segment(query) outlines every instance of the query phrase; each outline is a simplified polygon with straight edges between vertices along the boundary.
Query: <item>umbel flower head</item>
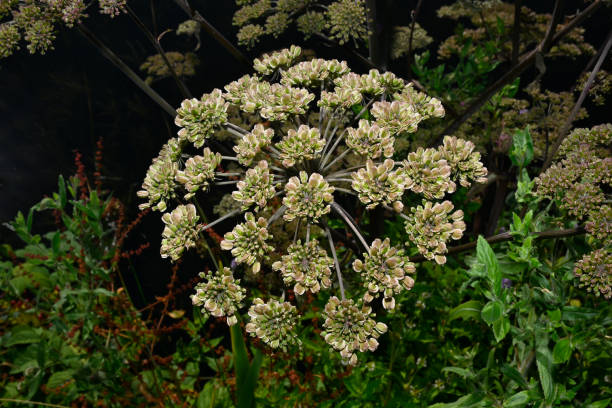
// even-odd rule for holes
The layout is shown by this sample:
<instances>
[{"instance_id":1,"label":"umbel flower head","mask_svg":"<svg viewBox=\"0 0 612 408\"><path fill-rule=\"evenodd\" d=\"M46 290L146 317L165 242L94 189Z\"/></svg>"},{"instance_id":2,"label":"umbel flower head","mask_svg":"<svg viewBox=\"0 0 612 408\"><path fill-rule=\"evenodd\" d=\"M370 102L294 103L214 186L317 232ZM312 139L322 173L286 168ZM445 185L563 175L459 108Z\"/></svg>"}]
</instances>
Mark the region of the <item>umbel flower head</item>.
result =
<instances>
[{"instance_id":1,"label":"umbel flower head","mask_svg":"<svg viewBox=\"0 0 612 408\"><path fill-rule=\"evenodd\" d=\"M285 186L286 195L282 202L287 208L283 218L287 221L291 221L298 217L307 219L315 222L322 216L330 212L330 204L333 200L333 196L334 188L330 186L323 176L317 173L313 173L309 176L305 171L301 171L298 177L291 177Z\"/></svg>"},{"instance_id":2,"label":"umbel flower head","mask_svg":"<svg viewBox=\"0 0 612 408\"><path fill-rule=\"evenodd\" d=\"M215 317L220 317L225 316L228 327L237 323L236 313L241 306L246 295L246 290L240 286L240 280L235 280L231 270L225 266L224 268L213 273L210 271L206 273L202 272L198 275L205 280L197 284L195 288L197 292L191 296L192 303L196 306L202 306L202 313L206 315L211 315Z\"/></svg>"},{"instance_id":3,"label":"umbel flower head","mask_svg":"<svg viewBox=\"0 0 612 408\"><path fill-rule=\"evenodd\" d=\"M281 260L274 263L272 268L281 272L283 279L286 284L295 284L293 288L296 294L302 295L309 289L312 293L316 293L322 288L326 289L331 287L331 267L333 267L333 259L328 256L326 251L319 246L319 242L315 239L303 244L298 240L295 244L291 244L287 250L287 255L283 255Z\"/></svg>"},{"instance_id":4,"label":"umbel flower head","mask_svg":"<svg viewBox=\"0 0 612 408\"><path fill-rule=\"evenodd\" d=\"M446 201L434 204L426 200L423 204L411 209L412 215L407 217L405 224L405 228L412 241L416 244L419 251L426 259L433 259L439 264L443 264L447 261L444 255L447 251L446 243L451 239L457 240L461 238L466 227L463 221L463 213L461 209L451 213L454 207L450 201Z\"/></svg>"},{"instance_id":5,"label":"umbel flower head","mask_svg":"<svg viewBox=\"0 0 612 408\"><path fill-rule=\"evenodd\" d=\"M187 200L194 196L196 191L206 189L210 180L214 179L215 168L221 163L221 154L217 153L213 153L208 147L204 149L202 156L195 156L190 158L186 161L184 170L176 172L176 181L184 185L188 193L183 197Z\"/></svg>"},{"instance_id":6,"label":"umbel flower head","mask_svg":"<svg viewBox=\"0 0 612 408\"><path fill-rule=\"evenodd\" d=\"M374 315L370 306L364 305L360 307L354 303L352 299L341 300L334 296L328 300L323 313L324 321L323 326L324 330L321 334L325 340L334 350L339 351L344 364L356 365L358 360L356 352L374 351L378 346L378 340L379 336L387 331L387 326L381 322L377 322L373 319Z\"/></svg>"},{"instance_id":7,"label":"umbel flower head","mask_svg":"<svg viewBox=\"0 0 612 408\"><path fill-rule=\"evenodd\" d=\"M245 213L245 222L237 225L232 231L225 234L224 239L221 243L221 248L225 250L230 250L237 263L245 263L251 267L254 273L258 273L261 267L260 262L272 248L267 242L271 237L267 230L267 221L262 217L256 220L252 213Z\"/></svg>"},{"instance_id":8,"label":"umbel flower head","mask_svg":"<svg viewBox=\"0 0 612 408\"><path fill-rule=\"evenodd\" d=\"M287 347L298 345L301 343L295 332L295 326L298 319L298 315L296 307L287 302L282 302L272 299L265 303L261 298L256 298L253 303L248 312L251 321L246 325L246 331L252 335L257 337L269 346L273 348L279 348L286 351Z\"/></svg>"},{"instance_id":9,"label":"umbel flower head","mask_svg":"<svg viewBox=\"0 0 612 408\"><path fill-rule=\"evenodd\" d=\"M402 289L411 290L414 284L414 279L408 275L415 272L415 267L413 263L409 262L408 257L404 255L404 251L391 246L389 238L387 238L383 241L377 238L371 245L369 253L364 253L364 262L357 258L353 263L353 269L357 272L361 274L364 284L368 291L363 299L369 304L380 292L383 296L383 307L386 309L394 309L395 303L394 294L400 293Z\"/></svg>"},{"instance_id":10,"label":"umbel flower head","mask_svg":"<svg viewBox=\"0 0 612 408\"><path fill-rule=\"evenodd\" d=\"M177 259L196 242L198 232L222 222L229 223L220 249L230 251L236 263L245 265L255 272L276 273L299 297L309 292L332 297L328 291L339 291L326 306L326 341L339 351L345 362L356 363L356 352L376 349L378 337L387 327L372 320L369 303L381 296L384 309L394 309L397 294L412 287L414 267L398 243L372 236L369 246L362 233L359 220L367 219L367 212L378 206L391 208L407 220L408 246L416 246L426 258L445 263L446 243L451 239L459 239L465 227L462 211L454 211L450 201L426 203L419 207L406 210L403 203L406 194L429 199L442 199L455 190L455 183L481 182L486 174L472 145L459 139L447 139L440 149L419 150L402 163L392 160L396 138L403 133L415 131L422 119L445 114L439 101L420 93L395 75L372 70L365 74L352 73L344 61L318 59L297 63L301 51L298 46L263 56L255 64L258 74L243 77L197 100L185 100L176 121L179 126L178 137L168 142L148 172L141 196L148 200L144 205L166 212L167 207L177 209L164 216L171 226L164 235L164 255ZM276 348L285 344L297 319L297 311L288 303L258 301L252 309L248 330ZM214 209L220 217L206 225L198 224L194 208L178 203L183 199L196 200L204 195L193 195L201 189L211 190L207 197L225 197ZM343 271L349 280L367 306L357 305L344 292ZM362 246L363 256L354 262L353 251L345 251L340 247L349 242ZM222 143L224 154L234 151L235 157L212 153ZM346 227L330 230L328 226L339 223ZM339 259L336 250L344 252L347 258Z\"/></svg>"},{"instance_id":11,"label":"umbel flower head","mask_svg":"<svg viewBox=\"0 0 612 408\"><path fill-rule=\"evenodd\" d=\"M176 208L170 213L165 213L162 217L165 227L162 233L162 237L161 254L162 258L169 257L174 261L178 260L181 256L184 250L195 246L198 234L198 230L197 223L199 219L196 213L196 207L192 204L181 205Z\"/></svg>"},{"instance_id":12,"label":"umbel flower head","mask_svg":"<svg viewBox=\"0 0 612 408\"><path fill-rule=\"evenodd\" d=\"M576 265L574 271L575 275L579 278L579 287L585 287L587 291L592 292L597 296L602 296L607 299L612 299L612 254L609 249L602 248L594 251L589 254L584 256Z\"/></svg>"}]
</instances>

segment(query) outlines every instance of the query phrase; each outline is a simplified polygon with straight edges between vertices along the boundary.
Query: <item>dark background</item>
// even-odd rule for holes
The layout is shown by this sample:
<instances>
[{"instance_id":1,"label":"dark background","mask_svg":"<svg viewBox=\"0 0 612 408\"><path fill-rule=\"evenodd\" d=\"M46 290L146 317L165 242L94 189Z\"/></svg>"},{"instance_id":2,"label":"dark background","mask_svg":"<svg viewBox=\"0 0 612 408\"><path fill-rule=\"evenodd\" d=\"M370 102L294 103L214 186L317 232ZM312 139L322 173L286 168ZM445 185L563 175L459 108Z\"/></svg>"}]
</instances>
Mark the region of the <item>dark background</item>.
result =
<instances>
[{"instance_id":1,"label":"dark background","mask_svg":"<svg viewBox=\"0 0 612 408\"><path fill-rule=\"evenodd\" d=\"M11 220L18 210L25 211L45 195L55 192L58 174L74 175L74 150L82 151L84 163L91 175L93 168L95 144L101 135L104 139L104 188L111 190L127 205L129 215L134 216L138 210L135 193L140 187L152 158L157 155L162 144L175 135L177 129L172 119L132 83L75 30L62 28L58 34L54 49L43 55L30 55L25 48L8 58L0 61L0 223ZM136 72L146 57L156 52L126 14L110 20L92 8L84 24ZM196 97L215 88L219 88L249 71L202 30L202 46L197 53L201 61L196 76L186 80L188 87ZM151 248L145 252L144 269L154 269L142 281L155 293L166 279L153 283L155 276L167 276L167 264L160 268L159 245L162 224L155 212L131 238L135 247L138 242L151 241ZM249 58L258 56L261 52L281 48L294 42L315 50L321 57L346 59L354 71L366 71L364 67L341 50L328 48L314 39L304 43L296 32L291 32L277 40L266 36L255 50L244 51ZM554 91L569 90L588 61L588 56L575 59L556 59L554 64L548 64L543 86ZM236 29L230 24L235 7L232 1L200 1L190 2L205 18L235 44ZM451 1L424 1L419 18L420 24L437 40L445 38L455 30L454 21L437 19L435 12L440 6ZM172 28L188 18L172 1L154 0L156 11L156 33ZM596 48L600 47L610 25L609 9L604 10L586 21L587 39ZM171 78L154 83L154 87L172 106L179 106L182 98ZM393 11L393 25L409 25L410 13L416 2L398 0ZM162 40L166 51L178 50L187 51L196 43L170 33ZM154 27L147 2L133 7L149 27ZM602 109L581 125L588 126L610 120L608 115ZM539 12L551 12L553 1L524 2ZM565 12L569 14L585 6L581 0L565 1ZM15 241L9 230L0 225L0 241ZM406 72L405 61L391 66L396 73ZM533 69L525 74L526 79L536 73ZM429 48L435 51L437 42ZM185 272L193 277L195 271ZM203 203L210 208L214 203Z\"/></svg>"}]
</instances>

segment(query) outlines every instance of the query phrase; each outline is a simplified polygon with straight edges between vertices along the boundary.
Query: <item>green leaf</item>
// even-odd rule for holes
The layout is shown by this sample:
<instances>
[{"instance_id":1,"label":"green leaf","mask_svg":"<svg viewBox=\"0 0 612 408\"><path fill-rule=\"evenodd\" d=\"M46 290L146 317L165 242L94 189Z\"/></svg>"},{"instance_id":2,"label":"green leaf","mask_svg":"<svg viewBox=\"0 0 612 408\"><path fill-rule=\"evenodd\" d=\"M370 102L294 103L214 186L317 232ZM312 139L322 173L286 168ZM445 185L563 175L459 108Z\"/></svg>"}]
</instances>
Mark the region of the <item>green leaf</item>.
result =
<instances>
[{"instance_id":1,"label":"green leaf","mask_svg":"<svg viewBox=\"0 0 612 408\"><path fill-rule=\"evenodd\" d=\"M528 391L522 391L513 395L504 402L503 407L506 408L515 408L524 407L530 400Z\"/></svg>"},{"instance_id":2,"label":"green leaf","mask_svg":"<svg viewBox=\"0 0 612 408\"><path fill-rule=\"evenodd\" d=\"M510 329L510 322L508 318L507 317L503 317L493 323L493 330L495 338L498 343L506 336Z\"/></svg>"},{"instance_id":3,"label":"green leaf","mask_svg":"<svg viewBox=\"0 0 612 408\"><path fill-rule=\"evenodd\" d=\"M591 403L584 407L587 408L605 408L609 407L611 402L612 402L612 398L608 398L608 399L596 401Z\"/></svg>"},{"instance_id":4,"label":"green leaf","mask_svg":"<svg viewBox=\"0 0 612 408\"><path fill-rule=\"evenodd\" d=\"M463 368L455 367L444 367L443 369L442 367L442 372L450 372L458 375L461 377L466 379L470 379L474 377L474 373L471 371Z\"/></svg>"},{"instance_id":5,"label":"green leaf","mask_svg":"<svg viewBox=\"0 0 612 408\"><path fill-rule=\"evenodd\" d=\"M518 130L513 136L513 143L509 152L509 156L513 164L521 169L525 168L533 159L534 155L533 141L528 127L523 130Z\"/></svg>"},{"instance_id":6,"label":"green leaf","mask_svg":"<svg viewBox=\"0 0 612 408\"><path fill-rule=\"evenodd\" d=\"M459 318L466 319L474 318L475 319L479 317L481 312L482 306L481 302L474 300L470 300L452 309L449 314L449 321Z\"/></svg>"},{"instance_id":7,"label":"green leaf","mask_svg":"<svg viewBox=\"0 0 612 408\"><path fill-rule=\"evenodd\" d=\"M477 258L487 268L487 275L493 291L497 296L501 296L501 272L499 266L499 264L494 252L487 241L480 235L477 242Z\"/></svg>"},{"instance_id":8,"label":"green leaf","mask_svg":"<svg viewBox=\"0 0 612 408\"><path fill-rule=\"evenodd\" d=\"M490 406L486 401L482 401L485 399L485 395L479 392L475 392L477 393L467 395L462 397L455 401L450 403L439 403L429 406L429 408L474 408L481 407Z\"/></svg>"},{"instance_id":9,"label":"green leaf","mask_svg":"<svg viewBox=\"0 0 612 408\"><path fill-rule=\"evenodd\" d=\"M551 373L552 361L552 357L550 351L546 348L540 348L536 353L536 363L540 380L540 382L545 398L549 403L554 393L554 385Z\"/></svg>"},{"instance_id":10,"label":"green leaf","mask_svg":"<svg viewBox=\"0 0 612 408\"><path fill-rule=\"evenodd\" d=\"M568 361L571 356L572 349L569 338L564 338L557 342L554 347L552 355L554 364L559 364Z\"/></svg>"},{"instance_id":11,"label":"green leaf","mask_svg":"<svg viewBox=\"0 0 612 408\"><path fill-rule=\"evenodd\" d=\"M49 388L56 388L61 386L72 379L75 371L73 370L65 370L63 371L59 371L52 374L48 380L46 386Z\"/></svg>"},{"instance_id":12,"label":"green leaf","mask_svg":"<svg viewBox=\"0 0 612 408\"><path fill-rule=\"evenodd\" d=\"M58 189L61 207L62 209L66 207L67 201L66 186L65 181L62 175L59 175L58 180Z\"/></svg>"},{"instance_id":13,"label":"green leaf","mask_svg":"<svg viewBox=\"0 0 612 408\"><path fill-rule=\"evenodd\" d=\"M41 341L41 333L42 329L35 329L31 327L25 326L17 326L9 332L0 338L3 347L11 347L15 345L24 344L28 344L37 343Z\"/></svg>"},{"instance_id":14,"label":"green leaf","mask_svg":"<svg viewBox=\"0 0 612 408\"><path fill-rule=\"evenodd\" d=\"M55 257L59 256L60 252L60 244L61 236L60 231L56 231L54 235L53 236L51 243L52 243L52 248L53 256Z\"/></svg>"},{"instance_id":15,"label":"green leaf","mask_svg":"<svg viewBox=\"0 0 612 408\"><path fill-rule=\"evenodd\" d=\"M497 321L502 317L503 311L503 303L498 300L493 301L489 301L482 309L481 316L486 323L490 325Z\"/></svg>"},{"instance_id":16,"label":"green leaf","mask_svg":"<svg viewBox=\"0 0 612 408\"><path fill-rule=\"evenodd\" d=\"M505 364L501 367L501 371L504 376L510 379L515 382L523 388L528 388L528 385L525 379L517 369L507 364Z\"/></svg>"}]
</instances>

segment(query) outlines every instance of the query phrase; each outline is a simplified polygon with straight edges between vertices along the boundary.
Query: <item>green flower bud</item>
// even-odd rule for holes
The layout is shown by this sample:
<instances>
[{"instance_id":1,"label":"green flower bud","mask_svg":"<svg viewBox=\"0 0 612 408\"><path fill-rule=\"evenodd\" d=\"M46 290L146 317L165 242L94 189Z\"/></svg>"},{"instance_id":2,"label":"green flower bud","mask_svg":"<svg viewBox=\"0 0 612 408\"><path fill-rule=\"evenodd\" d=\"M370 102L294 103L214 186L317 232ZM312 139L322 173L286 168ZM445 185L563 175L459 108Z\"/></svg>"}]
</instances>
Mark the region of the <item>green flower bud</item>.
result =
<instances>
[{"instance_id":1,"label":"green flower bud","mask_svg":"<svg viewBox=\"0 0 612 408\"><path fill-rule=\"evenodd\" d=\"M274 263L272 268L281 272L285 284L290 284L295 283L294 288L295 293L299 295L303 295L307 289L316 294L322 287L328 289L331 285L331 267L333 267L333 259L328 256L326 251L320 247L317 240L313 239L306 243L302 244L300 239L296 243L289 246L287 250L287 255L282 256L282 260Z\"/></svg>"},{"instance_id":2,"label":"green flower bud","mask_svg":"<svg viewBox=\"0 0 612 408\"><path fill-rule=\"evenodd\" d=\"M254 337L256 336L269 346L273 348L279 348L286 352L288 347L299 345L301 342L295 332L295 327L298 321L298 315L297 310L294 306L287 302L281 302L271 299L266 303L260 298L256 298L249 310L248 314L251 320L246 326L246 331Z\"/></svg>"},{"instance_id":3,"label":"green flower bud","mask_svg":"<svg viewBox=\"0 0 612 408\"><path fill-rule=\"evenodd\" d=\"M174 261L178 260L184 251L195 246L198 235L198 230L197 223L199 218L196 214L196 207L192 204L180 205L171 212L163 214L162 219L165 225L162 235L161 254L162 258L170 257Z\"/></svg>"},{"instance_id":4,"label":"green flower bud","mask_svg":"<svg viewBox=\"0 0 612 408\"><path fill-rule=\"evenodd\" d=\"M225 267L214 273L210 271L206 273L202 272L198 275L206 280L197 284L195 288L196 293L190 297L194 306L202 306L201 312L206 316L209 315L216 317L221 317L225 316L228 327L237 323L236 313L243 304L243 300L246 295L246 290L240 286L240 280L235 280L233 276L232 272L229 268Z\"/></svg>"}]
</instances>

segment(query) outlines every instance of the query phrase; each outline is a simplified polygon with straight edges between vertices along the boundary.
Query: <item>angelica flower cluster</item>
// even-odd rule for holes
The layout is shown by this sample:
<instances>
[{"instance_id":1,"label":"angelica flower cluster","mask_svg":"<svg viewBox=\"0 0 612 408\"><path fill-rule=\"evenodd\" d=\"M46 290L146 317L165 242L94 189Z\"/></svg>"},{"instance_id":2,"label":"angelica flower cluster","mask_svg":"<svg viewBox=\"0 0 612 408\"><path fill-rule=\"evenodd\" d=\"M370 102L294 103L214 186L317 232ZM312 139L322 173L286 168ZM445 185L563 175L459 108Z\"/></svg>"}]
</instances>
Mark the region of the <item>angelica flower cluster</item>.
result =
<instances>
[{"instance_id":1,"label":"angelica flower cluster","mask_svg":"<svg viewBox=\"0 0 612 408\"><path fill-rule=\"evenodd\" d=\"M147 200L141 207L166 212L175 202L209 200L213 189L224 197L215 210L221 217L207 224L199 223L205 214L196 215L196 210L211 207L180 204L163 216L166 227L163 234L162 255L176 261L201 238L199 233L222 222L238 222L221 240L221 249L232 252L235 273L276 274L298 296L333 291L325 308L324 338L346 363L357 364L357 353L376 350L378 337L386 331L386 326L373 320L371 305L380 295L384 309L394 309L397 294L413 288L415 268L402 246L415 247L427 258L444 264L448 241L461 238L465 226L462 211L454 211L450 200L438 203L459 186L485 181L486 172L472 143L448 137L439 149L420 149L403 161L393 161L395 138L416 131L421 120L445 115L440 101L418 92L396 75L372 70L365 74L352 73L345 61L315 59L306 63L299 63L299 46L262 56L253 63L257 75L245 76L198 99L184 100L175 121L179 128L177 137L170 140L150 167L139 195ZM272 347L294 347L299 316L294 304L272 298L265 302L258 298L250 309L247 331ZM392 244L391 240L373 237L368 246L356 216L380 206L390 215L405 217L409 240ZM220 294L212 300L202 291L196 296L209 314L228 316L228 324L235 323L242 292L224 271L219 279L207 276L203 285L215 286ZM340 260L337 233L344 244L351 242L362 247L362 257L355 257L351 251ZM430 200L415 208L404 210L406 192ZM231 111L250 117L247 122L229 121ZM223 294L218 286L221 281L231 282L231 294ZM347 227L333 232L328 228L332 220ZM345 296L345 278L357 300ZM233 157L214 152L222 143L224 154L236 153ZM244 213L244 221L235 218Z\"/></svg>"}]
</instances>

